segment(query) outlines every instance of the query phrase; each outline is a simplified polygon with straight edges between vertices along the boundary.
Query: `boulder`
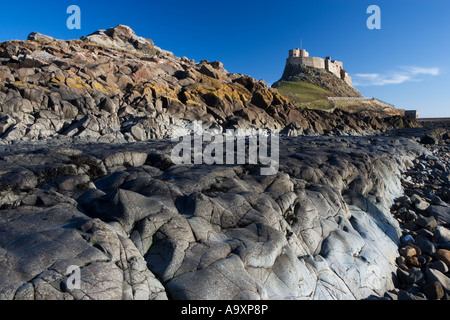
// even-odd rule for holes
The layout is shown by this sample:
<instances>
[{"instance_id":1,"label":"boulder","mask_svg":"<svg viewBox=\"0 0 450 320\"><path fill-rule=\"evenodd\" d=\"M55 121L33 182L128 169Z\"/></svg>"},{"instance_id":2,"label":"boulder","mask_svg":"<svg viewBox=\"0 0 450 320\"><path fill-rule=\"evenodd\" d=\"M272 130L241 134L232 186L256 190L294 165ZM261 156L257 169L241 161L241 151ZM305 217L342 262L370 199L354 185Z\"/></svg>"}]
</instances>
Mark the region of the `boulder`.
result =
<instances>
[{"instance_id":1,"label":"boulder","mask_svg":"<svg viewBox=\"0 0 450 320\"><path fill-rule=\"evenodd\" d=\"M29 34L27 38L28 41L51 41L55 40L53 37L41 34L42 33L35 32L33 32Z\"/></svg>"},{"instance_id":2,"label":"boulder","mask_svg":"<svg viewBox=\"0 0 450 320\"><path fill-rule=\"evenodd\" d=\"M8 115L0 119L0 135L3 135L9 128L15 124L16 124L16 122L13 118Z\"/></svg>"},{"instance_id":3,"label":"boulder","mask_svg":"<svg viewBox=\"0 0 450 320\"><path fill-rule=\"evenodd\" d=\"M105 98L101 103L99 107L102 110L104 110L111 114L116 115L119 109L119 108L115 101L109 98Z\"/></svg>"}]
</instances>

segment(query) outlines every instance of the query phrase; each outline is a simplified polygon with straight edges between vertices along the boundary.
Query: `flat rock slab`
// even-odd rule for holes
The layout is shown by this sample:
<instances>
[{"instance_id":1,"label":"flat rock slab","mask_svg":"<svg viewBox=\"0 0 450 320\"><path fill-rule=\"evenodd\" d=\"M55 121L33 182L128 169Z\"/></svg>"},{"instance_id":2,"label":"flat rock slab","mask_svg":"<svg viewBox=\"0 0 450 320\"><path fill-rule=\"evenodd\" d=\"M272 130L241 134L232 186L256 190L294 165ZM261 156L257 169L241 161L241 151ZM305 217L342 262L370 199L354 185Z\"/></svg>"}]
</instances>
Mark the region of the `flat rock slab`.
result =
<instances>
[{"instance_id":1,"label":"flat rock slab","mask_svg":"<svg viewBox=\"0 0 450 320\"><path fill-rule=\"evenodd\" d=\"M259 167L244 165L172 165L169 155L175 143L168 141L126 144L91 144L79 139L17 144L0 146L0 155L3 202L0 212L0 281L0 299L181 299L362 299L372 295L381 295L394 287L392 282L401 230L389 209L394 199L402 194L400 174L411 160L426 151L420 145L402 138L358 137L298 137L280 139L280 170L272 176L261 176ZM80 287L73 289L68 284L74 274L67 272L74 266L80 269ZM22 188L13 181L24 181L26 188Z\"/></svg>"}]
</instances>

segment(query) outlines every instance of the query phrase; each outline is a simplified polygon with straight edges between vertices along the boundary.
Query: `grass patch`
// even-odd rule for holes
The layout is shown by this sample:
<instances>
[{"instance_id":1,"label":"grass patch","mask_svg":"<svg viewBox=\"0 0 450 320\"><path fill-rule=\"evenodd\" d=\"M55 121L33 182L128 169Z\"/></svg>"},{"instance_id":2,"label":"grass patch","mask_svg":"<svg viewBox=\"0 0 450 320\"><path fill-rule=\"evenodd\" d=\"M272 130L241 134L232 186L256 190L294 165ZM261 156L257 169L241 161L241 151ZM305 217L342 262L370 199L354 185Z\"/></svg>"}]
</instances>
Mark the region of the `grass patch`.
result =
<instances>
[{"instance_id":1,"label":"grass patch","mask_svg":"<svg viewBox=\"0 0 450 320\"><path fill-rule=\"evenodd\" d=\"M294 103L297 107L314 109L319 110L326 110L333 109L333 104L327 98L334 96L331 92L327 90L312 84L305 82L282 82L276 89L284 96Z\"/></svg>"}]
</instances>

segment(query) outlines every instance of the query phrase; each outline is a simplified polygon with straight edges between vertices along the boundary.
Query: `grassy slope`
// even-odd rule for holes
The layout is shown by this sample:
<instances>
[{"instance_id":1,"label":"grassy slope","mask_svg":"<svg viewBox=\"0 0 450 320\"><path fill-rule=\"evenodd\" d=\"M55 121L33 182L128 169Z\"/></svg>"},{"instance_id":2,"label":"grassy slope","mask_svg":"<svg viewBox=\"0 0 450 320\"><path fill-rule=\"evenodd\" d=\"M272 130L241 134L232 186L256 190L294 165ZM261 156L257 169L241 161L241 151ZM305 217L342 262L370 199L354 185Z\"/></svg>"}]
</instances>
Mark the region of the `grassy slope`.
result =
<instances>
[{"instance_id":1,"label":"grassy slope","mask_svg":"<svg viewBox=\"0 0 450 320\"><path fill-rule=\"evenodd\" d=\"M328 101L328 97L334 96L331 92L320 87L306 82L282 82L276 89L283 95L290 99L296 106L301 107L307 107L312 109L316 109L325 110L333 108L333 104Z\"/></svg>"},{"instance_id":2,"label":"grassy slope","mask_svg":"<svg viewBox=\"0 0 450 320\"><path fill-rule=\"evenodd\" d=\"M320 110L330 110L336 107L351 113L358 112L374 113L383 116L387 116L402 115L402 111L378 101L361 101L357 102L351 101L345 101L329 102L327 97L334 97L333 93L316 85L305 82L298 82L283 82L276 88L280 93L288 98L298 107Z\"/></svg>"}]
</instances>

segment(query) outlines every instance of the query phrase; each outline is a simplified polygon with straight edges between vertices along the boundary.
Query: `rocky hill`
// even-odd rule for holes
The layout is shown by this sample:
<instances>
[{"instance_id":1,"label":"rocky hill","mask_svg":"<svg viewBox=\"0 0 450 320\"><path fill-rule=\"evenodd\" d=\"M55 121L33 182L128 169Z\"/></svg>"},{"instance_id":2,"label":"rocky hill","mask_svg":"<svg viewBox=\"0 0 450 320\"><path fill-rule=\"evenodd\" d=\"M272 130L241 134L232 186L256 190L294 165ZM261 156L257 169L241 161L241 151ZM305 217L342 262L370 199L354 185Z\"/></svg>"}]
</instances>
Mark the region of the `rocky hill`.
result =
<instances>
[{"instance_id":1,"label":"rocky hill","mask_svg":"<svg viewBox=\"0 0 450 320\"><path fill-rule=\"evenodd\" d=\"M385 130L403 124L400 118L363 117L339 111L325 115L312 111L299 109L275 89L267 87L265 83L244 75L228 73L220 62L209 62L205 60L197 63L184 57L180 58L155 46L152 40L137 36L129 27L120 25L114 28L99 31L77 40L62 41L37 33L30 34L28 41L9 41L0 44L0 141L51 139L64 136L102 141L143 141L179 135L193 121L203 121L203 129L238 129L243 131L266 129L294 134L309 132L339 134L344 133L360 133L368 129Z\"/></svg>"},{"instance_id":2,"label":"rocky hill","mask_svg":"<svg viewBox=\"0 0 450 320\"><path fill-rule=\"evenodd\" d=\"M273 84L273 88L277 88L282 82L306 82L315 85L328 91L335 97L362 97L360 92L332 74L324 70L314 68L306 66L287 64L281 79Z\"/></svg>"}]
</instances>

